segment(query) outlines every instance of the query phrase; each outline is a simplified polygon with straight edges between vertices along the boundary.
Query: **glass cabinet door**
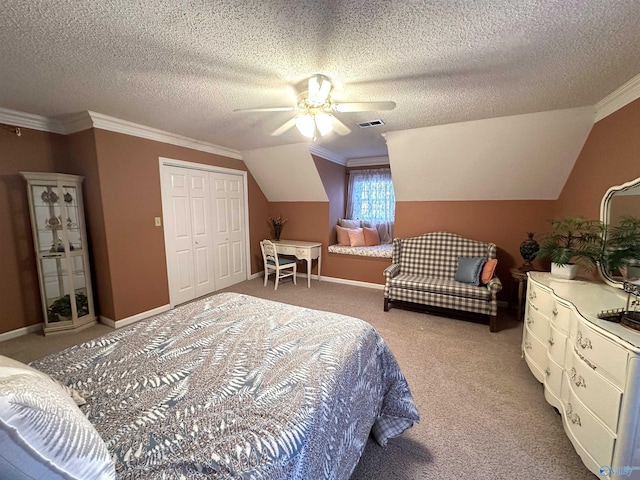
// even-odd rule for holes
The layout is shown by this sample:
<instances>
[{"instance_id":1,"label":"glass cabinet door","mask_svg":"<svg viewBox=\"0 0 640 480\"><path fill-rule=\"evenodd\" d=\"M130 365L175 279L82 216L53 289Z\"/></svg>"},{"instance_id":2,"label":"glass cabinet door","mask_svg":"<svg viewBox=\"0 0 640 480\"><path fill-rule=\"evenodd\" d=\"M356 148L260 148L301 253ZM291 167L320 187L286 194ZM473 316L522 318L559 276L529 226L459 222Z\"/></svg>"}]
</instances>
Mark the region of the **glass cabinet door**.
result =
<instances>
[{"instance_id":1,"label":"glass cabinet door","mask_svg":"<svg viewBox=\"0 0 640 480\"><path fill-rule=\"evenodd\" d=\"M83 215L81 185L82 177L60 174L22 172L23 176L27 179L33 229L35 253L37 258L44 319L44 333L55 333L77 328L95 323L90 277L85 225Z\"/></svg>"},{"instance_id":2,"label":"glass cabinet door","mask_svg":"<svg viewBox=\"0 0 640 480\"><path fill-rule=\"evenodd\" d=\"M33 214L35 218L35 226L37 230L37 235L35 239L37 252L42 253L46 253L64 252L64 246L62 242L63 234L63 214L60 195L57 185L44 185L36 184L31 186L31 193L33 201Z\"/></svg>"}]
</instances>

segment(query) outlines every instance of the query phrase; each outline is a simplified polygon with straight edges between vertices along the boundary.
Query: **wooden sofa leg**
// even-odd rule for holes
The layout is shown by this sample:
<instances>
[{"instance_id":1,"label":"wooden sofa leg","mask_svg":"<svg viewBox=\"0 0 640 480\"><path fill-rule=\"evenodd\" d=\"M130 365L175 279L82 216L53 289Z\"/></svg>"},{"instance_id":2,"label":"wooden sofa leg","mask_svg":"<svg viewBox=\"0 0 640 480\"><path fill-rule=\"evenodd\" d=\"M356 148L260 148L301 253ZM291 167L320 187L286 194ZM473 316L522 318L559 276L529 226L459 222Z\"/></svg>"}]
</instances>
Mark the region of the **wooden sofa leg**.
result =
<instances>
[{"instance_id":1,"label":"wooden sofa leg","mask_svg":"<svg viewBox=\"0 0 640 480\"><path fill-rule=\"evenodd\" d=\"M389 311L389 300L390 299L386 298L384 300L384 311L387 312Z\"/></svg>"},{"instance_id":2,"label":"wooden sofa leg","mask_svg":"<svg viewBox=\"0 0 640 480\"><path fill-rule=\"evenodd\" d=\"M495 314L494 316L490 316L490 332L497 332L497 317Z\"/></svg>"}]
</instances>

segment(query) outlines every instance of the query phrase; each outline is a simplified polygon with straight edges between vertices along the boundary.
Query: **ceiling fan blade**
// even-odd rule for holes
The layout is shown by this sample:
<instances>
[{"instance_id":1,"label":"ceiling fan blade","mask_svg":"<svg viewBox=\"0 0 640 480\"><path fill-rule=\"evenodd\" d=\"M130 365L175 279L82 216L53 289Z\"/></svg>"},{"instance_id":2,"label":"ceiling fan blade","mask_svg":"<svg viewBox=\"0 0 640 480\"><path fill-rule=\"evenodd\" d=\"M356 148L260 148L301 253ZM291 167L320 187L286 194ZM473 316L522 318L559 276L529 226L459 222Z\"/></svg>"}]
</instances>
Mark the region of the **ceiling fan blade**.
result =
<instances>
[{"instance_id":1,"label":"ceiling fan blade","mask_svg":"<svg viewBox=\"0 0 640 480\"><path fill-rule=\"evenodd\" d=\"M340 135L346 135L350 133L351 129L348 127L341 121L334 116L330 116L332 117L332 126L334 130L334 131Z\"/></svg>"},{"instance_id":2,"label":"ceiling fan blade","mask_svg":"<svg viewBox=\"0 0 640 480\"><path fill-rule=\"evenodd\" d=\"M332 110L339 112L351 112L374 111L392 110L396 107L396 103L392 101L382 101L378 102L358 102L336 103L332 105Z\"/></svg>"},{"instance_id":3,"label":"ceiling fan blade","mask_svg":"<svg viewBox=\"0 0 640 480\"><path fill-rule=\"evenodd\" d=\"M278 136L284 133L296 125L296 117L293 117L271 133L271 136Z\"/></svg>"},{"instance_id":4,"label":"ceiling fan blade","mask_svg":"<svg viewBox=\"0 0 640 480\"><path fill-rule=\"evenodd\" d=\"M281 112L296 111L298 107L267 107L263 108L258 108L238 109L234 109L233 112Z\"/></svg>"}]
</instances>

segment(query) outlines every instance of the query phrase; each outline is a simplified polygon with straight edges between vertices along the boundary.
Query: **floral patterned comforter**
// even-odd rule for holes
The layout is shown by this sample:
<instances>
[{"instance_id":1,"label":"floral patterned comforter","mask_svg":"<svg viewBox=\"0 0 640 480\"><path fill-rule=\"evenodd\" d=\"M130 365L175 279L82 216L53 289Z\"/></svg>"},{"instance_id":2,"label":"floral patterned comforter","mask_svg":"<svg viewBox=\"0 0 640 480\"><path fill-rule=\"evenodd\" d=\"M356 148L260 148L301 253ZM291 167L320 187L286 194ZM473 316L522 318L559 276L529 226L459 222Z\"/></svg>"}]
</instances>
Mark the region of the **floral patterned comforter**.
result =
<instances>
[{"instance_id":1,"label":"floral patterned comforter","mask_svg":"<svg viewBox=\"0 0 640 480\"><path fill-rule=\"evenodd\" d=\"M348 479L358 461L370 432L382 446L418 421L418 414L405 379L389 349L375 330L364 321L337 314L312 310L233 293L224 293L207 297L32 363L32 366L87 394L87 405L81 407L101 435L115 459L118 478L170 479L223 479Z\"/></svg>"}]
</instances>

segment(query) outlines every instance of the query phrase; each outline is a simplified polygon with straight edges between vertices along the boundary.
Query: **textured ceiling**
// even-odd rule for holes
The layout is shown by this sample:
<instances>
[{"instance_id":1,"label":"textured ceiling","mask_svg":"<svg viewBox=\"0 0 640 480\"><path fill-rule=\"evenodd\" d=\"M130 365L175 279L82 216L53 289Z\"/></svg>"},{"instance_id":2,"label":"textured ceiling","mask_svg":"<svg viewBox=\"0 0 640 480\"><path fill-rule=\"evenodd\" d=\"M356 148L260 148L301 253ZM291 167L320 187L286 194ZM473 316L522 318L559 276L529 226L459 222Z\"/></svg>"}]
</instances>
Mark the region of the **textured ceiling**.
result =
<instances>
[{"instance_id":1,"label":"textured ceiling","mask_svg":"<svg viewBox=\"0 0 640 480\"><path fill-rule=\"evenodd\" d=\"M594 104L640 72L638 33L640 2L603 0L575 1L372 0L296 1L273 0L203 1L154 1L64 0L40 2L4 0L0 17L0 107L52 117L89 110L239 150L297 143L303 139L295 128L279 138L268 134L291 117L291 113L234 113L233 109L295 104L299 87L313 73L322 72L336 84L332 95L335 101L395 101L398 107L392 112L337 114L354 132L342 138L334 134L320 140L319 145L347 158L386 155L382 132ZM385 127L359 130L354 123L379 118L385 120Z\"/></svg>"}]
</instances>

